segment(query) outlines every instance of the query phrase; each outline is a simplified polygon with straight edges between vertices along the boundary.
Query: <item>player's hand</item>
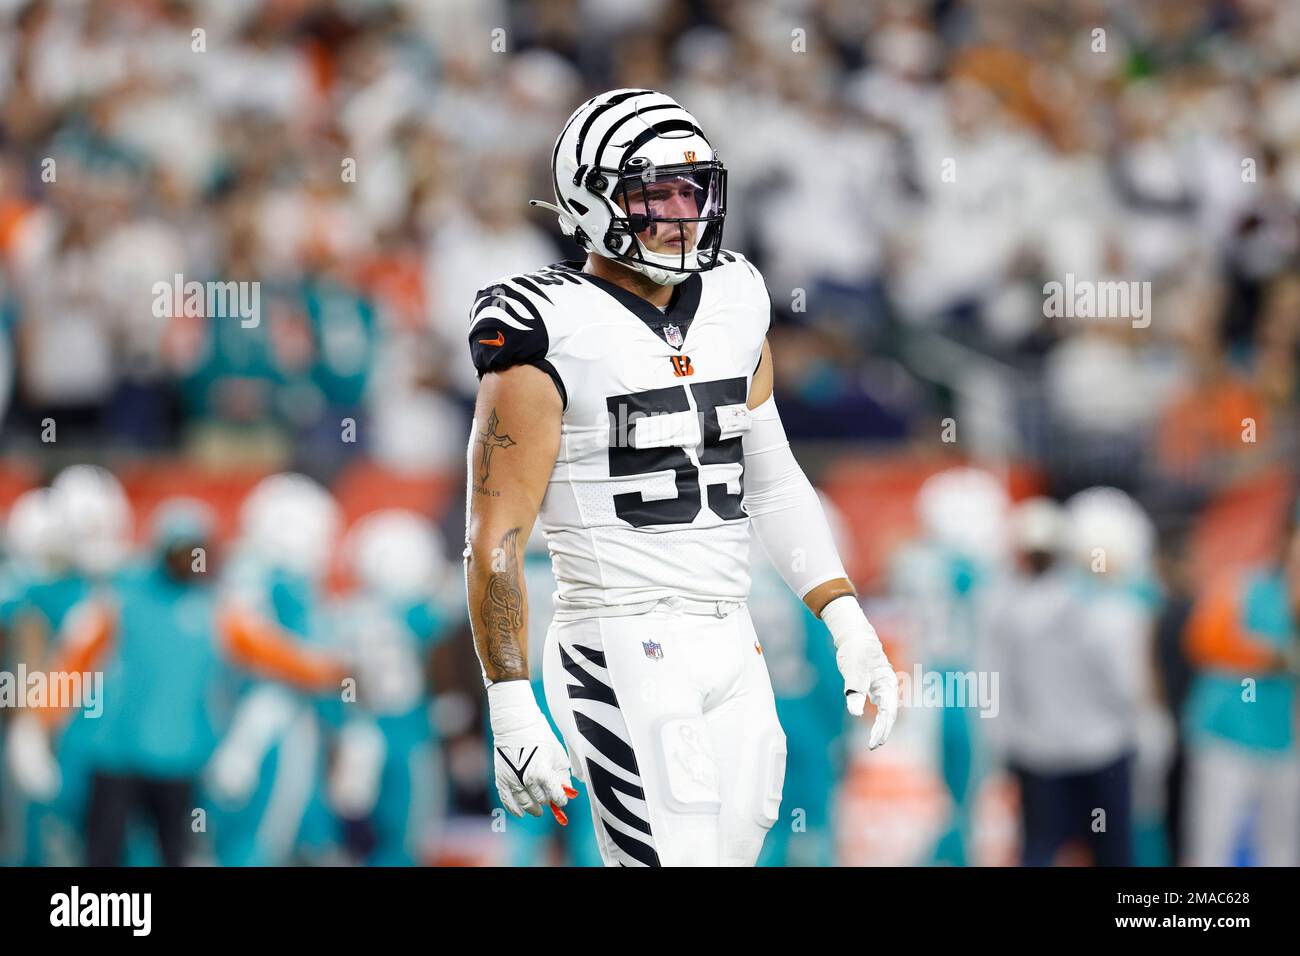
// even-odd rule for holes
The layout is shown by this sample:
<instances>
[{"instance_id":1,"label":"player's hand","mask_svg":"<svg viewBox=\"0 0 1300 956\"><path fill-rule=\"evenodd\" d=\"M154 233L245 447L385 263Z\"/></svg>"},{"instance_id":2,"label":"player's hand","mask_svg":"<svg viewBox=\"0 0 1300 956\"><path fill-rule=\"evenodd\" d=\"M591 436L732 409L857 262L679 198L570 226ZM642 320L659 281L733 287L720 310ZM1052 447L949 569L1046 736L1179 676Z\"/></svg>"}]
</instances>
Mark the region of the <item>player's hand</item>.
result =
<instances>
[{"instance_id":1,"label":"player's hand","mask_svg":"<svg viewBox=\"0 0 1300 956\"><path fill-rule=\"evenodd\" d=\"M52 754L47 734L36 718L25 716L15 720L11 727L6 751L7 763L17 785L30 798L43 802L52 800L61 790L61 775L59 767Z\"/></svg>"},{"instance_id":2,"label":"player's hand","mask_svg":"<svg viewBox=\"0 0 1300 956\"><path fill-rule=\"evenodd\" d=\"M504 807L515 816L522 817L524 813L539 817L548 803L558 822L567 826L567 817L562 809L577 792L571 786L571 769L567 754L538 707L529 682L522 680L495 682L487 688L493 741L495 779L499 796Z\"/></svg>"},{"instance_id":3,"label":"player's hand","mask_svg":"<svg viewBox=\"0 0 1300 956\"><path fill-rule=\"evenodd\" d=\"M846 706L853 716L862 716L868 696L878 710L867 742L870 750L874 750L885 743L896 720L899 703L899 688L897 676L887 658L877 635L854 597L846 595L832 600L822 612L822 619L830 629L836 648L836 662L845 683Z\"/></svg>"},{"instance_id":4,"label":"player's hand","mask_svg":"<svg viewBox=\"0 0 1300 956\"><path fill-rule=\"evenodd\" d=\"M256 785L261 763L260 755L256 756L246 748L228 739L216 751L205 770L206 782L218 802L225 806L233 806L241 804L248 799Z\"/></svg>"}]
</instances>

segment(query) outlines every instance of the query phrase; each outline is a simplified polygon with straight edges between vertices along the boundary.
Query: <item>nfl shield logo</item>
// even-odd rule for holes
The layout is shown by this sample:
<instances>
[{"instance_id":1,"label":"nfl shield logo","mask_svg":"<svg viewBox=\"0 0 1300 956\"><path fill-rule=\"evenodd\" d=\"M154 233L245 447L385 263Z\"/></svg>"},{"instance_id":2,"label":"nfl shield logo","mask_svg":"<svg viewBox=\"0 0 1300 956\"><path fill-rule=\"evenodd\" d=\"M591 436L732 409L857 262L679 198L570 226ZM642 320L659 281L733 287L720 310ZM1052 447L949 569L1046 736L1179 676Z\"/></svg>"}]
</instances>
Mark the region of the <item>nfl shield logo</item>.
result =
<instances>
[{"instance_id":1,"label":"nfl shield logo","mask_svg":"<svg viewBox=\"0 0 1300 956\"><path fill-rule=\"evenodd\" d=\"M643 642L643 648L647 658L653 660L662 660L664 655L662 645L653 641Z\"/></svg>"},{"instance_id":2,"label":"nfl shield logo","mask_svg":"<svg viewBox=\"0 0 1300 956\"><path fill-rule=\"evenodd\" d=\"M680 348L683 341L683 337L679 327L671 324L665 327L664 332L667 343L676 348Z\"/></svg>"}]
</instances>

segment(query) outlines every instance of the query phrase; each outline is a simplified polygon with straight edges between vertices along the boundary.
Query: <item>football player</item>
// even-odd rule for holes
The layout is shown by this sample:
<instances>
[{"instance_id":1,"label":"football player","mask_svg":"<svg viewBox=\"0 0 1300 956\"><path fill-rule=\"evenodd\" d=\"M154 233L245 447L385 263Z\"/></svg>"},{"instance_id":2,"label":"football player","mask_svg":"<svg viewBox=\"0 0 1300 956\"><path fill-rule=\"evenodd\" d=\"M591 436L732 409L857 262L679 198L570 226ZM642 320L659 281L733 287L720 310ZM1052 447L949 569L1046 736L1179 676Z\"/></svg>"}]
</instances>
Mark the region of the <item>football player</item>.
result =
<instances>
[{"instance_id":1,"label":"football player","mask_svg":"<svg viewBox=\"0 0 1300 956\"><path fill-rule=\"evenodd\" d=\"M602 857L607 865L753 865L779 811L787 750L765 664L747 608L750 523L788 585L831 631L850 713L861 715L868 696L878 708L868 746L883 744L897 715L897 680L839 559L815 492L791 454L772 395L772 359L766 341L772 307L763 280L744 256L721 249L727 172L695 118L668 96L651 90L622 89L595 96L572 113L551 154L555 205L562 229L588 253L586 258L503 279L480 291L472 308L468 345L481 380L468 456L466 579L472 628L487 687L498 793L508 812L539 816L547 805L563 824L573 770L587 784ZM555 611L542 657L545 695L568 750L555 739L529 685L524 545L539 516L556 573Z\"/></svg>"}]
</instances>

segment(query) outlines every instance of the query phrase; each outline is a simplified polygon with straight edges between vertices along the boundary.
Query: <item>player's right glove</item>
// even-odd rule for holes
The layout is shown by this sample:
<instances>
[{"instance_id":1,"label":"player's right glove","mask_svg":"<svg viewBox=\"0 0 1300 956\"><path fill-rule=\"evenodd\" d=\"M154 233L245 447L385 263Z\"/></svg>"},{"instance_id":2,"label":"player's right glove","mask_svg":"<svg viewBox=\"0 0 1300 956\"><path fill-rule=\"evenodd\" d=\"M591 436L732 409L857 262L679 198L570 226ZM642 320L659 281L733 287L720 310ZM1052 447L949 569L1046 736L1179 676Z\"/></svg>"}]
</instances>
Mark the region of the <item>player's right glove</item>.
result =
<instances>
[{"instance_id":1,"label":"player's right glove","mask_svg":"<svg viewBox=\"0 0 1300 956\"><path fill-rule=\"evenodd\" d=\"M562 825L567 825L567 817L561 808L578 792L571 787L571 768L567 755L538 706L529 682L525 680L512 680L489 684L488 696L494 755L495 779L499 796L504 807L515 816L522 817L523 812L539 817L545 805L550 804L553 814Z\"/></svg>"}]
</instances>

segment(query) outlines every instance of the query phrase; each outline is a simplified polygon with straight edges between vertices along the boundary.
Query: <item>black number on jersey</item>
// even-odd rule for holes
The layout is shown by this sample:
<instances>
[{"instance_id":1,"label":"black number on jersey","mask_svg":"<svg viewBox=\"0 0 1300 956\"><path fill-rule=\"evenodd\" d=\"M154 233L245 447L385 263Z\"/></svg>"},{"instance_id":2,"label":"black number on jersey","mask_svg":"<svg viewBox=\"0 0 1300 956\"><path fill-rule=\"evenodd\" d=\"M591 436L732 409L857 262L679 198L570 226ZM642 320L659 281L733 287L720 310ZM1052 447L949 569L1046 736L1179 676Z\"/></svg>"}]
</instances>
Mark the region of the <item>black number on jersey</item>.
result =
<instances>
[{"instance_id":1,"label":"black number on jersey","mask_svg":"<svg viewBox=\"0 0 1300 956\"><path fill-rule=\"evenodd\" d=\"M743 404L747 398L747 380L743 377L649 390L606 399L611 419L609 467L611 477L626 477L673 470L678 497L648 501L640 491L613 495L617 516L635 527L670 524L690 524L701 510L699 470L680 446L630 448L629 434L618 434L620 427L627 429L634 416L650 416L691 410L685 389L690 388L703 423L701 465L734 463L742 466L739 494L728 494L725 482L710 483L705 490L709 508L723 520L743 519L743 452L741 435L722 440L717 406Z\"/></svg>"}]
</instances>

